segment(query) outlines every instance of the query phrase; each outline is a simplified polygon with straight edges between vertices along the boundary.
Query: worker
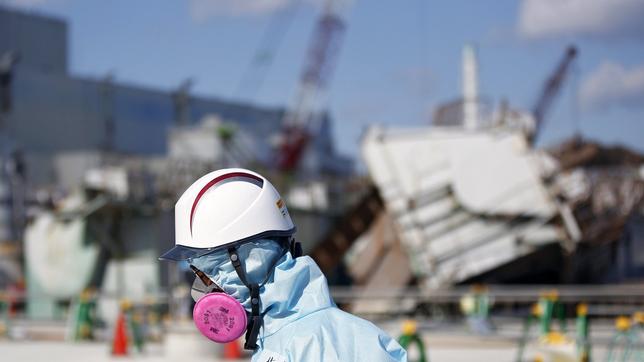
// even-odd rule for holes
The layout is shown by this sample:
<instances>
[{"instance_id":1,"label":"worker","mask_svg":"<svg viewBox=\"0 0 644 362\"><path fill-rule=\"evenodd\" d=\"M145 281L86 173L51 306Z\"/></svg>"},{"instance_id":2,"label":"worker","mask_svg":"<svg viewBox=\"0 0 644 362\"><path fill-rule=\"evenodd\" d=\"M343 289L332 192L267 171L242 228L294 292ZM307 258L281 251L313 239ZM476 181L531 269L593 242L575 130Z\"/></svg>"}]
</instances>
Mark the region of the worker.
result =
<instances>
[{"instance_id":1,"label":"worker","mask_svg":"<svg viewBox=\"0 0 644 362\"><path fill-rule=\"evenodd\" d=\"M307 256L301 256L301 246L294 238L295 228L285 204L272 184L259 174L245 169L224 169L209 173L192 184L179 199L175 206L175 247L161 256L162 260L187 261L196 274L191 293L196 302L193 312L193 319L198 330L208 338L218 343L227 343L235 340L245 333L245 349L254 350L252 361L303 361L407 361L406 352L395 340L371 323L338 309L330 296L326 278L313 260Z\"/></svg>"}]
</instances>

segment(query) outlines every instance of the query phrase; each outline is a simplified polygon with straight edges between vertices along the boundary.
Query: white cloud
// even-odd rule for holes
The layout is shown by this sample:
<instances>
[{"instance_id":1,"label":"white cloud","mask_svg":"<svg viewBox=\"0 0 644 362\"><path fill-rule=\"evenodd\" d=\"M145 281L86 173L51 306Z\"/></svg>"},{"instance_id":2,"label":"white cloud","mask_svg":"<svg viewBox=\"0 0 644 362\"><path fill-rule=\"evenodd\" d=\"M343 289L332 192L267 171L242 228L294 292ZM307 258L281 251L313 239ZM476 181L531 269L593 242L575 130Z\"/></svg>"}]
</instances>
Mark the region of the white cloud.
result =
<instances>
[{"instance_id":1,"label":"white cloud","mask_svg":"<svg viewBox=\"0 0 644 362\"><path fill-rule=\"evenodd\" d=\"M622 65L612 62L604 62L583 81L580 90L580 98L582 106L587 110L597 110L615 107L644 108L644 64L630 69L625 69Z\"/></svg>"},{"instance_id":2,"label":"white cloud","mask_svg":"<svg viewBox=\"0 0 644 362\"><path fill-rule=\"evenodd\" d=\"M518 28L521 35L528 38L540 38L564 35L580 35L604 38L629 38L644 39L644 0L523 0L520 6Z\"/></svg>"}]
</instances>

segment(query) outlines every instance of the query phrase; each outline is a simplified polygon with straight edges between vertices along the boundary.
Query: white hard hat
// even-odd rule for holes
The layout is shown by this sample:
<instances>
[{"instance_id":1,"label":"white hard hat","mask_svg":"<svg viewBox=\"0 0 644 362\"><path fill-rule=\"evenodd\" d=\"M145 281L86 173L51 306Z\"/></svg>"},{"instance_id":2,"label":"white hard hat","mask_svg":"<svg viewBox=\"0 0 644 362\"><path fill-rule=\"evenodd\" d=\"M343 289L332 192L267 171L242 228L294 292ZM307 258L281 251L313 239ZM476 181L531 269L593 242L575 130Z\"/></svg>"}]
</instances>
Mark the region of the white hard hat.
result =
<instances>
[{"instance_id":1,"label":"white hard hat","mask_svg":"<svg viewBox=\"0 0 644 362\"><path fill-rule=\"evenodd\" d=\"M162 255L159 259L174 260L184 260L201 256L221 247L234 245L261 238L280 237L291 236L296 230L284 202L272 184L259 174L245 169L234 168L214 171L200 178L186 190L175 205L175 247Z\"/></svg>"}]
</instances>

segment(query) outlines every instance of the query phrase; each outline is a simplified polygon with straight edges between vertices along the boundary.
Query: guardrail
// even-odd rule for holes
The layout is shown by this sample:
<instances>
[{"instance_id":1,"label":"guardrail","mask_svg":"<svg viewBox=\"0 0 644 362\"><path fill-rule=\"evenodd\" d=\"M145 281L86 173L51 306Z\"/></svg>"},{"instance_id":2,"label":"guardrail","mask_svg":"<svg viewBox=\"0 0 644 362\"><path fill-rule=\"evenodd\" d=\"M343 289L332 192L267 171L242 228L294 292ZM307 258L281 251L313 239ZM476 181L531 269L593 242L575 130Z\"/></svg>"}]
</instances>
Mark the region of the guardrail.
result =
<instances>
[{"instance_id":1,"label":"guardrail","mask_svg":"<svg viewBox=\"0 0 644 362\"><path fill-rule=\"evenodd\" d=\"M485 285L486 293L497 302L534 302L541 294L556 291L560 301L565 302L580 302L609 301L644 302L644 283L629 285L513 285ZM463 296L472 292L472 288L468 286L464 286L447 289L425 289L417 288L389 289L385 288L377 290L354 287L335 287L331 288L332 295L336 301L348 302L367 299L371 300L378 299L382 300L393 299L413 299L425 302L458 302Z\"/></svg>"},{"instance_id":2,"label":"guardrail","mask_svg":"<svg viewBox=\"0 0 644 362\"><path fill-rule=\"evenodd\" d=\"M485 292L493 306L492 314L514 316L522 316L529 312L530 307L543 295L555 291L559 302L563 304L568 316L573 316L576 305L583 302L589 305L589 315L596 317L611 317L636 312L644 309L644 285L519 285L515 286L501 285L490 285L485 287ZM449 315L460 315L460 304L464 296L470 295L474 292L469 285L447 289L424 289L416 288L388 289L384 288L378 290L350 287L333 287L331 292L336 303L347 307L357 313L371 316L384 315L433 315L438 312L442 317ZM368 304L377 304L373 308Z\"/></svg>"}]
</instances>

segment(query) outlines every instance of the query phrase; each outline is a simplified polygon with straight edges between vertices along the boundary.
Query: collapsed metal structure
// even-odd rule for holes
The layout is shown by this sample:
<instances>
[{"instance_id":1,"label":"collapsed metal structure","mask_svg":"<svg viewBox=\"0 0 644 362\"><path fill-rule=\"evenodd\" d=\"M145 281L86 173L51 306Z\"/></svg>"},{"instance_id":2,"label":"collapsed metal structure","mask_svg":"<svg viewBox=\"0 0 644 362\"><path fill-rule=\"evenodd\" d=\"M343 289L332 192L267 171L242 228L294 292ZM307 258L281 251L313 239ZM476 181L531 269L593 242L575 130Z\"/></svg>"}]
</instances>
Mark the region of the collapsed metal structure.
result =
<instances>
[{"instance_id":1,"label":"collapsed metal structure","mask_svg":"<svg viewBox=\"0 0 644 362\"><path fill-rule=\"evenodd\" d=\"M437 107L434 125L411 129L371 127L362 138L362 153L370 175L383 200L387 216L392 219L393 239L402 245L410 262L412 274L397 281L403 286L414 279L422 286L431 288L471 282L514 283L607 282L644 274L644 257L631 252L644 242L642 228L644 197L644 156L623 148L610 148L576 137L550 150L535 148L534 143L544 123L544 118L577 54L575 47L569 47L544 86L532 113L511 109L503 102L497 111L485 106L478 94L478 74L474 48L467 46L463 54L463 99Z\"/></svg>"},{"instance_id":2,"label":"collapsed metal structure","mask_svg":"<svg viewBox=\"0 0 644 362\"><path fill-rule=\"evenodd\" d=\"M364 139L363 149L372 178L377 185L411 259L413 271L429 286L447 285L475 280L520 281L522 277L516 269L506 276L488 274L488 278L477 278L555 243L568 256L580 248L616 241L623 236L626 224L634 213L641 213L644 199L644 181L641 174L641 157L630 153L639 162L623 164L616 159L605 165L594 163L608 152L596 144L581 143L562 153L531 149L522 134L498 127L469 133L461 130L429 127L423 130L391 131L372 129ZM539 278L538 269L525 264L522 279ZM562 281L574 281L581 277L570 270L568 276L560 275ZM545 260L541 265L551 267Z\"/></svg>"}]
</instances>

